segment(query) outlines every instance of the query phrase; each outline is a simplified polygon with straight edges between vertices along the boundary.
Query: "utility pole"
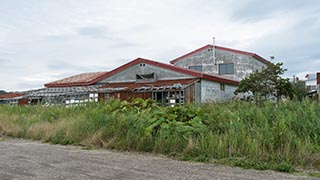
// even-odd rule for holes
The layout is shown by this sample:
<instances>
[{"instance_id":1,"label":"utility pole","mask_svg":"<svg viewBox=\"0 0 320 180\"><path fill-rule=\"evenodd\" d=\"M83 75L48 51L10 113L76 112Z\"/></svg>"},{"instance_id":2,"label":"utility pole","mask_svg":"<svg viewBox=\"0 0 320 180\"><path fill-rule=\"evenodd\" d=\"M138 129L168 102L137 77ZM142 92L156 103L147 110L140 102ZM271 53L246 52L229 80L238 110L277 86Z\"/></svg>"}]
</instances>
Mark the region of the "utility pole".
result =
<instances>
[{"instance_id":1,"label":"utility pole","mask_svg":"<svg viewBox=\"0 0 320 180\"><path fill-rule=\"evenodd\" d=\"M216 61L216 57L215 44L215 37L213 37L213 47L212 52L214 65L217 65Z\"/></svg>"}]
</instances>

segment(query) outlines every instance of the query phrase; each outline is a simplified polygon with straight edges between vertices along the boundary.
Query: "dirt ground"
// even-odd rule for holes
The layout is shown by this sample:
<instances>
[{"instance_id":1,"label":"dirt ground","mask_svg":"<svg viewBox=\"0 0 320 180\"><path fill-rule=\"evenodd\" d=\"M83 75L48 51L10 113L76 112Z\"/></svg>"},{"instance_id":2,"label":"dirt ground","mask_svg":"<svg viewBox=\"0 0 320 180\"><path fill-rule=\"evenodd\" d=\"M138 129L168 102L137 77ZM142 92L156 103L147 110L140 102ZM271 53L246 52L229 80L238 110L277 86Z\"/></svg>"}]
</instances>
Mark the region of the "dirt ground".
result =
<instances>
[{"instance_id":1,"label":"dirt ground","mask_svg":"<svg viewBox=\"0 0 320 180\"><path fill-rule=\"evenodd\" d=\"M56 180L61 179L88 180L103 179L122 180L126 179L143 180L151 179L158 180L167 180L171 179L182 180L195 180L218 179L222 180L237 179L250 180L257 179L273 180L290 179L318 179L304 176L297 176L290 174L271 171L267 171L247 170L239 168L222 166L223 165L197 163L178 161L149 154L143 154L124 152L116 152L105 150L84 150L79 147L44 144L39 142L15 139L6 139L0 141L0 180L23 179L28 180L32 179L43 180Z\"/></svg>"}]
</instances>

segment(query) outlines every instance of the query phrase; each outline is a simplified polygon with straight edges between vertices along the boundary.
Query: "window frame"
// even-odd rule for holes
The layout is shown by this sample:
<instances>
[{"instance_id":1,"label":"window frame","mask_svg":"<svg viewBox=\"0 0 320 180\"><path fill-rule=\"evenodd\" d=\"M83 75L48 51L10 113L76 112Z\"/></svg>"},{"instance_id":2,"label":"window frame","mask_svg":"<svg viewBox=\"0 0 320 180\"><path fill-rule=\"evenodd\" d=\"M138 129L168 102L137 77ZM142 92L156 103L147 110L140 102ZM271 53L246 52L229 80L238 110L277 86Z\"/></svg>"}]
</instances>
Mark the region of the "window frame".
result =
<instances>
[{"instance_id":1,"label":"window frame","mask_svg":"<svg viewBox=\"0 0 320 180\"><path fill-rule=\"evenodd\" d=\"M194 65L192 66L188 66L188 69L200 72L203 72L203 66L201 65ZM201 68L201 70L200 71L196 68Z\"/></svg>"},{"instance_id":2,"label":"window frame","mask_svg":"<svg viewBox=\"0 0 320 180\"><path fill-rule=\"evenodd\" d=\"M218 71L219 69L219 75L222 75L235 74L234 63L221 63L223 64L219 64ZM231 69L229 66L229 69L228 68L229 65L230 67L232 64L232 72L228 71L228 70L231 70ZM223 71L222 73L222 68L224 68Z\"/></svg>"},{"instance_id":3,"label":"window frame","mask_svg":"<svg viewBox=\"0 0 320 180\"><path fill-rule=\"evenodd\" d=\"M225 91L225 84L224 83L220 83L220 91Z\"/></svg>"},{"instance_id":4,"label":"window frame","mask_svg":"<svg viewBox=\"0 0 320 180\"><path fill-rule=\"evenodd\" d=\"M143 74L136 74L136 82L154 82L156 80L156 76L155 72L151 72L153 73Z\"/></svg>"}]
</instances>

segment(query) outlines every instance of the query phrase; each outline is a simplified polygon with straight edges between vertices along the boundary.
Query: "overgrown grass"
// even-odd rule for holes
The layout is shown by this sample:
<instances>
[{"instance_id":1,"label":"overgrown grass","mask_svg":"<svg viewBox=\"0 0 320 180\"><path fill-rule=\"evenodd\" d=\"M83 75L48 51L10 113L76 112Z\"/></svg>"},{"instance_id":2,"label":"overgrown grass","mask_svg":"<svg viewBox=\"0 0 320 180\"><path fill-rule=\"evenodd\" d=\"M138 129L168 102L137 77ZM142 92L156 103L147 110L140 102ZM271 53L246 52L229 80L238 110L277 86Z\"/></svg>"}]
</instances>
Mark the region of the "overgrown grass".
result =
<instances>
[{"instance_id":1,"label":"overgrown grass","mask_svg":"<svg viewBox=\"0 0 320 180\"><path fill-rule=\"evenodd\" d=\"M320 107L318 103L306 101L300 102L292 101L281 103L276 106L271 103L266 103L260 106L244 102L237 102L221 104L210 103L198 105L189 105L178 107L160 107L150 100L145 101L138 99L131 103L112 100L102 103L89 104L85 106L71 107L56 107L26 106L22 107L14 106L0 106L0 134L9 136L33 139L62 144L79 144L91 147L107 148L123 150L160 153L180 159L207 162L211 161L248 168L265 169L272 169L287 172L293 172L297 167L306 169L310 168L320 170Z\"/></svg>"}]
</instances>

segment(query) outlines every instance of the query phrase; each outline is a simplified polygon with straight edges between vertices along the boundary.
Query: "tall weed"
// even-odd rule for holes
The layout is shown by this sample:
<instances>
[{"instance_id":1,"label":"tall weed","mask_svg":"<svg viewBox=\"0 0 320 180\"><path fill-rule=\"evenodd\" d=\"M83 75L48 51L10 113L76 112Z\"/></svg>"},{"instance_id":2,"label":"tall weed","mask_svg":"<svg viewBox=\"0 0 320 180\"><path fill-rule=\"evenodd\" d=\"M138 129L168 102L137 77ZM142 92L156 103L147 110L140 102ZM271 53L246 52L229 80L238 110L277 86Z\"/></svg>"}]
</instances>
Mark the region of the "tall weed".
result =
<instances>
[{"instance_id":1,"label":"tall weed","mask_svg":"<svg viewBox=\"0 0 320 180\"><path fill-rule=\"evenodd\" d=\"M11 136L28 138L63 144L79 144L104 148L112 148L121 150L138 151L160 153L186 160L207 161L217 161L250 168L267 169L273 169L283 171L292 171L293 167L308 167L320 169L320 107L318 103L307 101L298 102L294 101L285 102L275 105L267 102L259 106L246 102L212 103L171 107L158 106L151 100L137 99L130 103L113 99L102 103L94 103L76 107L53 107L31 106L20 107L16 106L0 106L0 134Z\"/></svg>"}]
</instances>

